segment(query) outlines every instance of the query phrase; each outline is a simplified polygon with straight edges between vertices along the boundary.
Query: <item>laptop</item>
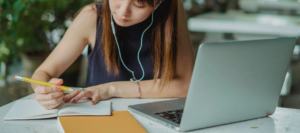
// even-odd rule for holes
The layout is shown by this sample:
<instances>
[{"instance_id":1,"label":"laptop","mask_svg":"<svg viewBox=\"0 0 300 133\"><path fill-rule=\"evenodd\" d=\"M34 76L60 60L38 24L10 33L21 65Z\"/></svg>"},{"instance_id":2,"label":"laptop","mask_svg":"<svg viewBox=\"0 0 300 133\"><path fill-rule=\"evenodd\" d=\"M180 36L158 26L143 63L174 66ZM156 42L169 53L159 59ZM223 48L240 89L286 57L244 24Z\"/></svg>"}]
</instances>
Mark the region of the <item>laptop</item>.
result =
<instances>
[{"instance_id":1,"label":"laptop","mask_svg":"<svg viewBox=\"0 0 300 133\"><path fill-rule=\"evenodd\" d=\"M178 131L186 131L226 124L263 117L274 113L277 106L281 90L296 42L296 38L277 38L275 39L225 42L215 43L204 43L200 45L197 56L189 88L188 94L186 98L134 105L128 106L128 110L141 115Z\"/></svg>"}]
</instances>

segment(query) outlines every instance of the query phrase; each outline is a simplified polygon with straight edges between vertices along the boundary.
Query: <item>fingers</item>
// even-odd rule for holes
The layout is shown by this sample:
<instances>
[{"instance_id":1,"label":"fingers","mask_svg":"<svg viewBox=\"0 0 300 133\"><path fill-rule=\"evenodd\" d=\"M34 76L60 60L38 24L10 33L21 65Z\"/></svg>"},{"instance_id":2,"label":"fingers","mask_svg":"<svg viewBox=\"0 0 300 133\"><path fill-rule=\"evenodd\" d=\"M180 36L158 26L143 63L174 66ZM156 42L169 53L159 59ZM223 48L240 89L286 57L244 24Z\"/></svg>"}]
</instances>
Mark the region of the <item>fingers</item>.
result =
<instances>
[{"instance_id":1,"label":"fingers","mask_svg":"<svg viewBox=\"0 0 300 133\"><path fill-rule=\"evenodd\" d=\"M43 106L45 109L49 110L54 108L58 106L62 101L64 96L59 96L61 97L58 97L55 99L44 101L39 102L41 106Z\"/></svg>"},{"instance_id":2,"label":"fingers","mask_svg":"<svg viewBox=\"0 0 300 133\"><path fill-rule=\"evenodd\" d=\"M44 86L39 86L35 88L35 93L46 94L53 92L57 92L61 91L61 87L57 86L46 87Z\"/></svg>"},{"instance_id":3,"label":"fingers","mask_svg":"<svg viewBox=\"0 0 300 133\"><path fill-rule=\"evenodd\" d=\"M96 104L101 100L100 96L97 95L93 95L91 103L91 105L95 105Z\"/></svg>"},{"instance_id":4,"label":"fingers","mask_svg":"<svg viewBox=\"0 0 300 133\"><path fill-rule=\"evenodd\" d=\"M36 93L36 99L40 104L42 106L46 109L48 109L46 110L52 109L56 107L61 103L64 96L64 94L61 90L60 92L56 92L45 94Z\"/></svg>"},{"instance_id":5,"label":"fingers","mask_svg":"<svg viewBox=\"0 0 300 133\"><path fill-rule=\"evenodd\" d=\"M35 89L35 91L36 93L45 94L53 92L57 92L61 91L61 87L55 86L48 87L42 86L37 86ZM51 83L58 85L60 85L64 82L63 81L62 79L55 78L53 78L48 82Z\"/></svg>"},{"instance_id":6,"label":"fingers","mask_svg":"<svg viewBox=\"0 0 300 133\"><path fill-rule=\"evenodd\" d=\"M46 94L42 94L36 95L36 100L39 101L43 101L52 100L65 95L64 94L61 90L60 92L55 92Z\"/></svg>"},{"instance_id":7,"label":"fingers","mask_svg":"<svg viewBox=\"0 0 300 133\"><path fill-rule=\"evenodd\" d=\"M52 78L49 82L49 83L53 83L54 84L59 85L63 84L63 80L61 79L56 78Z\"/></svg>"},{"instance_id":8,"label":"fingers","mask_svg":"<svg viewBox=\"0 0 300 133\"><path fill-rule=\"evenodd\" d=\"M86 88L85 91L80 90L76 90L70 94L65 97L64 102L68 103L66 102L77 103L81 98L86 97L90 98L92 99L91 104L92 105L94 105L98 103L101 99L101 97L99 93L96 89L92 89Z\"/></svg>"},{"instance_id":9,"label":"fingers","mask_svg":"<svg viewBox=\"0 0 300 133\"><path fill-rule=\"evenodd\" d=\"M89 96L87 94L89 93L85 91L80 91L80 93L74 97L71 101L71 103L77 103L81 98Z\"/></svg>"},{"instance_id":10,"label":"fingers","mask_svg":"<svg viewBox=\"0 0 300 133\"><path fill-rule=\"evenodd\" d=\"M82 90L75 90L75 91L65 96L64 101L66 103L70 102L71 99L78 95L81 91Z\"/></svg>"},{"instance_id":11,"label":"fingers","mask_svg":"<svg viewBox=\"0 0 300 133\"><path fill-rule=\"evenodd\" d=\"M34 91L35 91L36 95L36 99L40 104L42 106L46 109L52 109L58 106L63 101L64 95L63 91L62 91L61 87L57 86L46 87L44 86L37 86ZM48 82L50 83L58 85L61 85L63 83L63 79L53 78Z\"/></svg>"}]
</instances>

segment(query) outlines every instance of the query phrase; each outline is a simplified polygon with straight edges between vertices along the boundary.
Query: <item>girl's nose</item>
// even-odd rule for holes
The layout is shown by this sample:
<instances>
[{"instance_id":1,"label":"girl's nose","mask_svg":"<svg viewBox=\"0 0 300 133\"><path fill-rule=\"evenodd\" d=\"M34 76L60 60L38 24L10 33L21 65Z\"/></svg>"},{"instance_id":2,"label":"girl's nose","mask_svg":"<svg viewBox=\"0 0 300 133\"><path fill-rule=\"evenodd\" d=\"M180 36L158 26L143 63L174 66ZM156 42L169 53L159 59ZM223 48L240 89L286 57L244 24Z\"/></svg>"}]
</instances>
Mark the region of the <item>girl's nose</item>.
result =
<instances>
[{"instance_id":1,"label":"girl's nose","mask_svg":"<svg viewBox=\"0 0 300 133\"><path fill-rule=\"evenodd\" d=\"M130 6L130 2L129 2L122 4L120 10L121 15L120 13L121 17L120 15L121 19L125 19L126 15L127 17L131 12Z\"/></svg>"}]
</instances>

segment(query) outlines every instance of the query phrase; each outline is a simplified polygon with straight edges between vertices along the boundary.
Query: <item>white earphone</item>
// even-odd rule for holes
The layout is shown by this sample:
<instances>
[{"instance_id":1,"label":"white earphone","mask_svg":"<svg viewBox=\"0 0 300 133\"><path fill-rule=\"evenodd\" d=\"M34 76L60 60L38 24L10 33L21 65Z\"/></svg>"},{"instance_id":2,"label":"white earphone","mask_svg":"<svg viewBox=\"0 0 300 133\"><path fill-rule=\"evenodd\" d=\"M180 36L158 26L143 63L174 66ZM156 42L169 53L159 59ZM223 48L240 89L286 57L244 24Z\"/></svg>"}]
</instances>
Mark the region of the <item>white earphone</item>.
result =
<instances>
[{"instance_id":1,"label":"white earphone","mask_svg":"<svg viewBox=\"0 0 300 133\"><path fill-rule=\"evenodd\" d=\"M132 81L136 82L141 81L144 77L145 74L144 69L141 63L139 58L140 52L142 48L143 44L143 37L145 32L152 26L153 22L153 16L154 16L153 14L154 12L158 7L161 3L161 0L160 1L153 11L152 12L152 17L151 24L143 31L141 39L141 43L137 56L138 62L141 68L143 74L141 78L138 80L135 78L134 71L130 70L125 64L122 58L121 53L119 46L119 44L117 40L115 28L113 19L113 15L111 13L111 24L112 30L117 46L119 55L121 62L126 69L130 72L132 73L133 78L130 79L130 81Z\"/></svg>"}]
</instances>

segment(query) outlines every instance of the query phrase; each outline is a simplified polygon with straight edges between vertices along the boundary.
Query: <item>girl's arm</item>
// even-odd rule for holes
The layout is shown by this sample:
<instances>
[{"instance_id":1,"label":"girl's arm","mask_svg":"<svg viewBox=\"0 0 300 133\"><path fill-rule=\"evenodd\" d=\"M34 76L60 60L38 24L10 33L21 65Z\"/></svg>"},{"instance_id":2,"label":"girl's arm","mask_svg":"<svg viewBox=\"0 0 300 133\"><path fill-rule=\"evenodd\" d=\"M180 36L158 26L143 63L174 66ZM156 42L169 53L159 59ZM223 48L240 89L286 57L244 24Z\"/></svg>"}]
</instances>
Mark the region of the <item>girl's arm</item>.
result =
<instances>
[{"instance_id":1,"label":"girl's arm","mask_svg":"<svg viewBox=\"0 0 300 133\"><path fill-rule=\"evenodd\" d=\"M60 85L64 82L60 79L54 79L61 75L79 56L82 52L85 46L90 43L93 48L93 40L95 40L96 26L96 17L97 19L96 13L91 6L86 6L83 10L76 18L68 29L61 41L56 47L53 51L43 63L42 65L37 68L32 77L32 78ZM32 83L32 87L35 93L35 97L38 102L42 106L47 109L52 109L58 106L63 100L64 96L63 92L60 87L53 86L51 87L39 86Z\"/></svg>"},{"instance_id":2,"label":"girl's arm","mask_svg":"<svg viewBox=\"0 0 300 133\"><path fill-rule=\"evenodd\" d=\"M59 77L80 55L87 44L93 44L95 43L91 40L95 40L96 28L96 18L97 20L96 12L91 8L93 7L89 5L84 8L79 14L69 27L61 41L47 58L37 69L34 73L32 77L34 79L36 79L48 82L50 79ZM34 84L31 85L33 89L37 86Z\"/></svg>"},{"instance_id":3,"label":"girl's arm","mask_svg":"<svg viewBox=\"0 0 300 133\"><path fill-rule=\"evenodd\" d=\"M194 58L190 39L189 34L187 27L187 21L181 0L178 0L178 32L178 52L176 68L176 74L175 78L171 81L169 85L167 85L161 90L159 86L160 82L159 78L156 82L153 80L140 81L141 93L141 98L159 98L182 97L186 97L188 91L193 69L194 63ZM123 81L121 82L113 82L96 86L85 88L85 91L77 91L71 94L66 97L65 102L73 101L70 102L76 102L83 97L88 97L92 98L91 104L95 104L100 100L108 99L112 97L135 98L138 96L138 87L136 83L129 81Z\"/></svg>"}]
</instances>

